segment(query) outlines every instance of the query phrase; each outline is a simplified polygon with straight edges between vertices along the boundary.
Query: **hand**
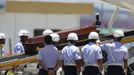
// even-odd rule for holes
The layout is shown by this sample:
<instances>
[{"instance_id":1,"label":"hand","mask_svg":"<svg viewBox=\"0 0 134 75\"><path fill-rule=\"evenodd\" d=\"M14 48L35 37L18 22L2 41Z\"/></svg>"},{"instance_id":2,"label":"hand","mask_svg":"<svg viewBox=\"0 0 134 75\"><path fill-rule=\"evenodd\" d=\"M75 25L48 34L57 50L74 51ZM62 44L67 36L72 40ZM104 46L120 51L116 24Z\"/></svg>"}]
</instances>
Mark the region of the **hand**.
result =
<instances>
[{"instance_id":1,"label":"hand","mask_svg":"<svg viewBox=\"0 0 134 75\"><path fill-rule=\"evenodd\" d=\"M125 75L127 75L127 70L125 68L124 71Z\"/></svg>"},{"instance_id":2,"label":"hand","mask_svg":"<svg viewBox=\"0 0 134 75\"><path fill-rule=\"evenodd\" d=\"M104 75L104 70L102 70L101 72L100 70L100 75Z\"/></svg>"},{"instance_id":3,"label":"hand","mask_svg":"<svg viewBox=\"0 0 134 75\"><path fill-rule=\"evenodd\" d=\"M81 67L77 67L77 71L79 75L81 71Z\"/></svg>"},{"instance_id":4,"label":"hand","mask_svg":"<svg viewBox=\"0 0 134 75\"><path fill-rule=\"evenodd\" d=\"M48 73L48 75L55 75L55 71L53 70L49 70Z\"/></svg>"}]
</instances>

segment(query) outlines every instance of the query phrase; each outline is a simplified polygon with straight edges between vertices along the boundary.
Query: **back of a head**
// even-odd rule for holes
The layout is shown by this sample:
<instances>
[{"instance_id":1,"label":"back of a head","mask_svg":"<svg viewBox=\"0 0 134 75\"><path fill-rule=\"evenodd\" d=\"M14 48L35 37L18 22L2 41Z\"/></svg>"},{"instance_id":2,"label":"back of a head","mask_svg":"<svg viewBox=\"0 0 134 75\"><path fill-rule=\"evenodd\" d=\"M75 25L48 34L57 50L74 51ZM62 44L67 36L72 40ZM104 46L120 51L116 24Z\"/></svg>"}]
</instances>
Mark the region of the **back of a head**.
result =
<instances>
[{"instance_id":1,"label":"back of a head","mask_svg":"<svg viewBox=\"0 0 134 75\"><path fill-rule=\"evenodd\" d=\"M114 38L115 41L119 41L119 43L124 36L124 34L123 30L117 29L119 30L115 30L113 34Z\"/></svg>"},{"instance_id":2,"label":"back of a head","mask_svg":"<svg viewBox=\"0 0 134 75\"><path fill-rule=\"evenodd\" d=\"M44 30L42 35L45 36L46 36L53 33L53 31L49 29L45 29L47 30Z\"/></svg>"},{"instance_id":3,"label":"back of a head","mask_svg":"<svg viewBox=\"0 0 134 75\"><path fill-rule=\"evenodd\" d=\"M46 44L52 44L52 37L49 35L48 35L44 37L44 40Z\"/></svg>"},{"instance_id":4,"label":"back of a head","mask_svg":"<svg viewBox=\"0 0 134 75\"><path fill-rule=\"evenodd\" d=\"M124 37L124 34L123 30L117 29L119 30L115 30L113 34L114 38Z\"/></svg>"},{"instance_id":5,"label":"back of a head","mask_svg":"<svg viewBox=\"0 0 134 75\"><path fill-rule=\"evenodd\" d=\"M69 33L67 39L67 41L71 40L76 41L78 41L78 35L75 33Z\"/></svg>"},{"instance_id":6,"label":"back of a head","mask_svg":"<svg viewBox=\"0 0 134 75\"><path fill-rule=\"evenodd\" d=\"M57 42L59 42L60 38L60 37L57 33L53 33L49 35L52 37L52 41Z\"/></svg>"},{"instance_id":7,"label":"back of a head","mask_svg":"<svg viewBox=\"0 0 134 75\"><path fill-rule=\"evenodd\" d=\"M29 34L29 31L28 31L24 29L22 30L20 30L18 34L19 37L23 36L27 36L28 38Z\"/></svg>"},{"instance_id":8,"label":"back of a head","mask_svg":"<svg viewBox=\"0 0 134 75\"><path fill-rule=\"evenodd\" d=\"M6 37L7 36L3 33L0 33L0 39L5 39Z\"/></svg>"},{"instance_id":9,"label":"back of a head","mask_svg":"<svg viewBox=\"0 0 134 75\"><path fill-rule=\"evenodd\" d=\"M94 39L96 40L99 39L99 34L96 32L90 32L88 36L88 38L89 40Z\"/></svg>"}]
</instances>

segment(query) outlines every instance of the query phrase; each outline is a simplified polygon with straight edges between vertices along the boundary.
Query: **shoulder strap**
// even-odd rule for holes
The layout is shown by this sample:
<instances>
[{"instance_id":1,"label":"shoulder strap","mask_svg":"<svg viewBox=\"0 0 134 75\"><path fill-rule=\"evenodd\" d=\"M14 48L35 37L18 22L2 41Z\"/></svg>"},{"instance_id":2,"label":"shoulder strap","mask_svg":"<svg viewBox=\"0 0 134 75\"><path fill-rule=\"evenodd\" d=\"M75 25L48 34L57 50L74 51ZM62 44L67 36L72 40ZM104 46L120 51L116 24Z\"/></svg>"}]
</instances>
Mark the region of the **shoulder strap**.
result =
<instances>
[{"instance_id":1,"label":"shoulder strap","mask_svg":"<svg viewBox=\"0 0 134 75\"><path fill-rule=\"evenodd\" d=\"M75 63L73 62L75 62L72 57L68 57L67 53L69 52L65 53L66 58L71 62Z\"/></svg>"},{"instance_id":2,"label":"shoulder strap","mask_svg":"<svg viewBox=\"0 0 134 75\"><path fill-rule=\"evenodd\" d=\"M112 58L113 62L115 62L116 61L112 51L110 47L108 47L110 52L110 54Z\"/></svg>"},{"instance_id":3,"label":"shoulder strap","mask_svg":"<svg viewBox=\"0 0 134 75\"><path fill-rule=\"evenodd\" d=\"M85 59L85 64L88 64L88 59L90 58L89 54L86 61ZM88 45L89 47L89 44Z\"/></svg>"}]
</instances>

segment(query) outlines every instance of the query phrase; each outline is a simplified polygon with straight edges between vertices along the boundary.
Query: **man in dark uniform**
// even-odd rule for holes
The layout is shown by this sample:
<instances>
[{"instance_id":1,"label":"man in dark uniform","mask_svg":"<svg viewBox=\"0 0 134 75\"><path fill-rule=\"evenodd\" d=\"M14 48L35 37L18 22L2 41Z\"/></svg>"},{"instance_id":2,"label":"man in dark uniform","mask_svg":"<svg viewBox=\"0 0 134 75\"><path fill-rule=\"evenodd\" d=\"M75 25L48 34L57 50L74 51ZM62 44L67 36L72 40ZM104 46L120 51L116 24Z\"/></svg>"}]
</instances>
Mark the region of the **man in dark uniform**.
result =
<instances>
[{"instance_id":1,"label":"man in dark uniform","mask_svg":"<svg viewBox=\"0 0 134 75\"><path fill-rule=\"evenodd\" d=\"M59 58L59 52L57 48L52 44L52 37L49 35L48 35L44 37L45 45L45 47L40 50L38 54L38 60L39 64L41 67L41 69L39 71L39 75L56 75L56 71L57 71L61 64L59 63L60 59L59 60L60 56Z\"/></svg>"}]
</instances>

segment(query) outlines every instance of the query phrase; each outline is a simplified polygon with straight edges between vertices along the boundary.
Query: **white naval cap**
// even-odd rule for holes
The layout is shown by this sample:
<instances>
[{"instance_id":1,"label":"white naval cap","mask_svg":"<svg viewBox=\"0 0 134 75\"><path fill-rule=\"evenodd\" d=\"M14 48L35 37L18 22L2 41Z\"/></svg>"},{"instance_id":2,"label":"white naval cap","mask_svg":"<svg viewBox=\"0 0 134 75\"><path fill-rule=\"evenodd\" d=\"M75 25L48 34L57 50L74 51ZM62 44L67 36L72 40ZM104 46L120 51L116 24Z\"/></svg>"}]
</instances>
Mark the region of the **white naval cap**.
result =
<instances>
[{"instance_id":1,"label":"white naval cap","mask_svg":"<svg viewBox=\"0 0 134 75\"><path fill-rule=\"evenodd\" d=\"M46 36L53 33L54 32L50 29L45 29L47 30L44 30L42 35L45 36Z\"/></svg>"},{"instance_id":2,"label":"white naval cap","mask_svg":"<svg viewBox=\"0 0 134 75\"><path fill-rule=\"evenodd\" d=\"M6 37L7 36L3 33L0 33L0 39L5 39Z\"/></svg>"},{"instance_id":3,"label":"white naval cap","mask_svg":"<svg viewBox=\"0 0 134 75\"><path fill-rule=\"evenodd\" d=\"M29 36L29 31L28 31L24 29L23 29L19 31L18 35L19 37L24 36Z\"/></svg>"},{"instance_id":4,"label":"white naval cap","mask_svg":"<svg viewBox=\"0 0 134 75\"><path fill-rule=\"evenodd\" d=\"M68 40L73 40L77 41L78 39L78 35L75 33L69 33L67 39Z\"/></svg>"},{"instance_id":5,"label":"white naval cap","mask_svg":"<svg viewBox=\"0 0 134 75\"><path fill-rule=\"evenodd\" d=\"M53 41L58 42L60 40L60 36L56 33L53 33L49 35L51 36Z\"/></svg>"},{"instance_id":6,"label":"white naval cap","mask_svg":"<svg viewBox=\"0 0 134 75\"><path fill-rule=\"evenodd\" d=\"M99 39L99 34L96 32L90 32L88 38L89 39Z\"/></svg>"},{"instance_id":7,"label":"white naval cap","mask_svg":"<svg viewBox=\"0 0 134 75\"><path fill-rule=\"evenodd\" d=\"M115 30L113 34L113 35L115 38L120 37L124 37L124 33L123 30L117 29L119 30Z\"/></svg>"}]
</instances>

